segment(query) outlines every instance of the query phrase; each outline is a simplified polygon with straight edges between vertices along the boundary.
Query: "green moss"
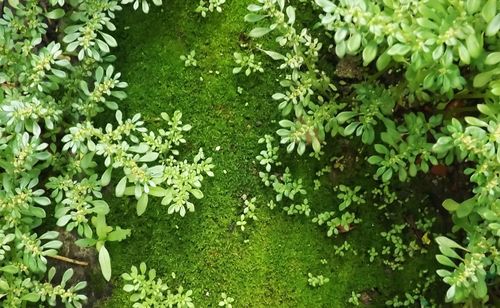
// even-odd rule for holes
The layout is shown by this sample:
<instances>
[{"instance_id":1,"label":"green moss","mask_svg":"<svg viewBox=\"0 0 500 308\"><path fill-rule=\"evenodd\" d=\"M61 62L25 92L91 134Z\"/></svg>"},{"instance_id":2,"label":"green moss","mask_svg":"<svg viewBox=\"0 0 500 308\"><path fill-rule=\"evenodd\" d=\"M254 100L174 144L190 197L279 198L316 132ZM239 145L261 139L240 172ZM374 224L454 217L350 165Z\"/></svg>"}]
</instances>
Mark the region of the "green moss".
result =
<instances>
[{"instance_id":1,"label":"green moss","mask_svg":"<svg viewBox=\"0 0 500 308\"><path fill-rule=\"evenodd\" d=\"M267 73L248 77L232 74L233 52L239 50L238 40L240 33L249 29L242 21L249 1L228 1L222 14L214 13L203 19L193 12L197 1L168 0L161 9L156 8L148 15L127 10L120 14L117 34L119 43L117 68L129 84L128 99L120 106L128 116L138 112L154 127L160 112L183 111L185 122L194 125L187 137L188 143L182 150L188 159L202 146L216 164L215 178L203 182L205 198L196 202L196 211L183 218L167 214L166 208L156 201L150 203L145 214L137 218L133 203L115 199L108 222L132 229L132 237L123 243L112 243L109 248L112 256L114 289L112 297L102 303L101 307L128 307L128 295L120 290L123 284L118 275L143 261L165 278L173 271L178 275L172 286L180 284L192 289L194 301L199 307L214 306L223 291L235 299L237 306L267 307L284 306L313 306L336 307L345 306L351 292L377 288L381 295L375 299L379 303L405 289L416 272L417 264L402 274L389 272L379 264L369 264L366 250L381 243L378 233L387 228L377 223L380 215L369 204L357 214L365 221L361 226L337 239L327 238L324 230L304 217L289 217L278 209L272 211L264 205L275 196L261 184L254 158L261 149L256 140L276 130L275 120L280 119L277 107L270 97L277 87L277 72L272 70L273 64L263 59ZM285 161L298 176L302 177L311 193L314 173L326 164L310 159L297 160L296 156L287 156ZM244 194L257 197L259 221L251 222L244 234L235 225ZM317 211L335 208L337 203L326 175L322 190L312 194L312 207ZM332 246L341 244L346 238L360 252L356 258L351 253L342 258L334 255ZM366 165L360 165L357 174L343 174L341 180L369 187L373 184L363 175ZM319 288L310 288L307 283L308 272L330 278L330 282ZM185 68L179 57L195 49L199 68ZM237 86L243 87L243 94L237 94ZM328 264L321 264L320 259L326 259Z\"/></svg>"}]
</instances>

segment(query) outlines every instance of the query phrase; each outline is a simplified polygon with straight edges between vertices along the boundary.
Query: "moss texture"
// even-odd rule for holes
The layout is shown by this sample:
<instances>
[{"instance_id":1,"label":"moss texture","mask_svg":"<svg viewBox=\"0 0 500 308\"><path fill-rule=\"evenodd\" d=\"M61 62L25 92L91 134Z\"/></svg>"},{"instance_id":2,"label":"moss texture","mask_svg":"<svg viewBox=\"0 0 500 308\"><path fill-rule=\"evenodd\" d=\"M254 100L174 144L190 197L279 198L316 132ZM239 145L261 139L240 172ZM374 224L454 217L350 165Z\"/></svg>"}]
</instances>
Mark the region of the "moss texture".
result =
<instances>
[{"instance_id":1,"label":"moss texture","mask_svg":"<svg viewBox=\"0 0 500 308\"><path fill-rule=\"evenodd\" d=\"M379 233L389 228L379 223L380 215L369 202L355 211L363 220L362 225L351 232L332 239L326 236L326 230L314 224L305 216L288 216L278 208L271 210L264 205L275 195L260 183L255 157L262 148L257 142L259 138L276 130L276 120L280 119L276 104L270 97L278 87L278 73L267 59L262 58L267 73L248 77L232 74L234 52L240 50L239 43L240 34L250 29L242 22L249 0L227 1L222 14L212 13L205 20L193 11L199 1L167 0L162 8L153 8L149 15L127 10L119 14L117 36L119 42L117 68L129 84L128 97L120 107L129 116L139 112L154 128L161 112L183 111L184 121L194 126L186 137L188 143L181 150L183 157L190 159L199 147L203 147L207 155L212 156L216 165L215 177L203 183L204 198L195 202L196 211L183 218L167 214L167 209L156 201L150 203L145 214L137 218L133 202L114 200L108 223L132 229L132 237L125 242L111 244L114 289L111 297L101 302L100 307L129 307L128 295L120 289L124 285L118 275L143 261L176 286L180 284L192 290L194 302L200 307L216 306L223 291L234 298L237 307L344 307L352 291L360 292L376 288L375 304L379 305L389 298L410 288L415 280L417 270L427 259L412 261L403 272L392 273L378 262L369 263L366 251L371 247L381 247ZM326 164L312 159L283 156L295 175L302 177L311 194L309 198L315 212L334 209L338 203L331 188L331 177L336 182L361 185L368 189L373 184L365 175L366 165L360 163L347 173L323 177L323 190L313 193L312 184L315 173ZM235 225L243 201L242 194L257 198L259 221L250 223L246 231L242 233ZM358 252L357 257L350 253L343 257L334 255L333 244L341 245L346 239ZM307 276L308 272L330 278L330 282L319 288L308 287ZM185 68L179 57L195 49L199 67ZM346 154L336 143L328 153ZM177 279L169 279L171 271L177 274ZM243 94L238 94L237 87L243 87Z\"/></svg>"}]
</instances>

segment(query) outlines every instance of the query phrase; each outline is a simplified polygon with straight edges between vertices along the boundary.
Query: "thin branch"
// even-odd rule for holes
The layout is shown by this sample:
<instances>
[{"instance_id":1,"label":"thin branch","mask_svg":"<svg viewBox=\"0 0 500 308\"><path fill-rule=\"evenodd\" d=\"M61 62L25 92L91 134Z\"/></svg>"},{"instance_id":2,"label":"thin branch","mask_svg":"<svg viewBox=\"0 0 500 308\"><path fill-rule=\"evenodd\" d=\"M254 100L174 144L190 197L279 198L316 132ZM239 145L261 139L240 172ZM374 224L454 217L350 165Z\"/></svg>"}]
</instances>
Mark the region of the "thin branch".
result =
<instances>
[{"instance_id":1,"label":"thin branch","mask_svg":"<svg viewBox=\"0 0 500 308\"><path fill-rule=\"evenodd\" d=\"M54 255L56 256L48 256L48 257L65 262L74 264L82 266L88 266L88 262L80 261L76 260L66 257L58 255Z\"/></svg>"}]
</instances>

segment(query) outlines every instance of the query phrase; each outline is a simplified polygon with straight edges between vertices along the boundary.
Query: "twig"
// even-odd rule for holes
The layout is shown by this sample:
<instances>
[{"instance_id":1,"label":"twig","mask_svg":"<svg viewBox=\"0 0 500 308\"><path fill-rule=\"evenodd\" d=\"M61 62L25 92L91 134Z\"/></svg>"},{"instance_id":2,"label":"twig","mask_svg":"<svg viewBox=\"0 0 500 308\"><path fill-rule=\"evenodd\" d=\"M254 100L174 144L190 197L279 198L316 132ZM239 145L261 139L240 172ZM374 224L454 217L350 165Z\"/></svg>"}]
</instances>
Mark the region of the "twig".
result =
<instances>
[{"instance_id":1,"label":"twig","mask_svg":"<svg viewBox=\"0 0 500 308\"><path fill-rule=\"evenodd\" d=\"M76 264L82 266L88 266L88 262L80 261L76 260L66 257L58 255L54 255L56 256L48 256L48 257L65 262L70 263Z\"/></svg>"}]
</instances>

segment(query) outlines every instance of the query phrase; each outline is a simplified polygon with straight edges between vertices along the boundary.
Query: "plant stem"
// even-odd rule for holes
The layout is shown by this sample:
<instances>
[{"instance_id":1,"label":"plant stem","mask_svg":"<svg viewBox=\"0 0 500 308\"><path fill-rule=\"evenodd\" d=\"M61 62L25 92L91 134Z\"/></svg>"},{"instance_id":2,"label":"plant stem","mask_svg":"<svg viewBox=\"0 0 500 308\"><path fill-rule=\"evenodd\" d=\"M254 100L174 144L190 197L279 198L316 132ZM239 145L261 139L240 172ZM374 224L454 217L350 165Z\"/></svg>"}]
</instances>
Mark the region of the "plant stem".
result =
<instances>
[{"instance_id":1,"label":"plant stem","mask_svg":"<svg viewBox=\"0 0 500 308\"><path fill-rule=\"evenodd\" d=\"M88 262L80 261L76 260L66 257L58 255L54 255L56 256L47 256L53 259L55 259L61 261L78 265L83 266L88 266Z\"/></svg>"},{"instance_id":2,"label":"plant stem","mask_svg":"<svg viewBox=\"0 0 500 308\"><path fill-rule=\"evenodd\" d=\"M485 96L485 94L484 93L472 92L459 92L461 93L456 93L458 94L454 96L454 99L475 99L484 98Z\"/></svg>"}]
</instances>

